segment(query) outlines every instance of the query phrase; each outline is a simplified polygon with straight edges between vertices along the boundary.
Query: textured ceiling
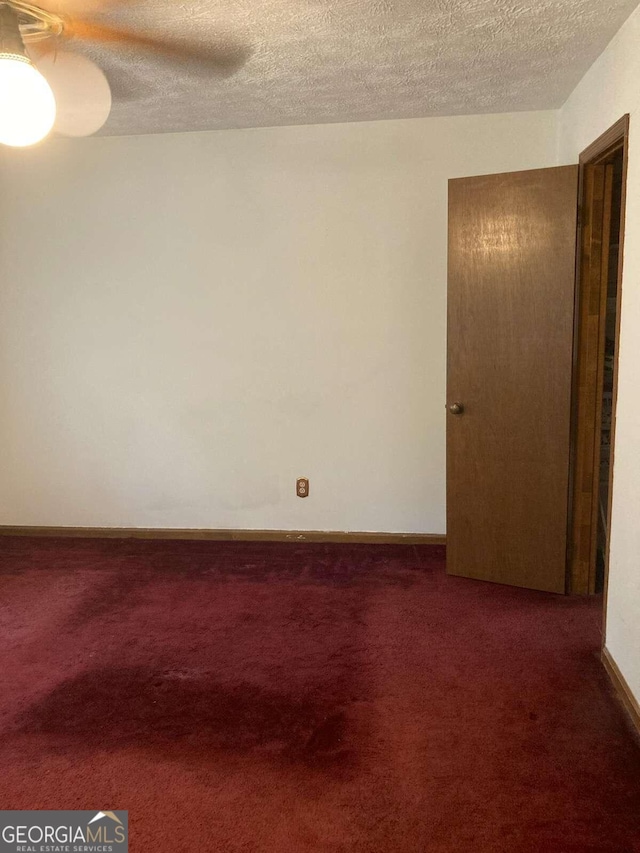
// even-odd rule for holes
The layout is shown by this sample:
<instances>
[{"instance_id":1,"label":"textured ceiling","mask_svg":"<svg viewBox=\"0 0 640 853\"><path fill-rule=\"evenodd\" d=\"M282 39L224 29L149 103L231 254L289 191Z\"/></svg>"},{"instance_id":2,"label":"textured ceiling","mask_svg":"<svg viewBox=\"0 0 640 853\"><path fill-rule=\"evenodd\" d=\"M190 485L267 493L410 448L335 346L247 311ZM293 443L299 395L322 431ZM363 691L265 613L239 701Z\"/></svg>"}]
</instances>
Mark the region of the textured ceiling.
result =
<instances>
[{"instance_id":1,"label":"textured ceiling","mask_svg":"<svg viewBox=\"0 0 640 853\"><path fill-rule=\"evenodd\" d=\"M112 85L115 106L102 134L111 135L378 119L542 109L558 107L637 4L638 0L321 0L142 0L103 12L98 20L131 27L141 32L184 39L228 57L227 48L244 64L232 73L220 73L197 60L183 63L162 59L144 51L90 46L85 52L103 68Z\"/></svg>"}]
</instances>

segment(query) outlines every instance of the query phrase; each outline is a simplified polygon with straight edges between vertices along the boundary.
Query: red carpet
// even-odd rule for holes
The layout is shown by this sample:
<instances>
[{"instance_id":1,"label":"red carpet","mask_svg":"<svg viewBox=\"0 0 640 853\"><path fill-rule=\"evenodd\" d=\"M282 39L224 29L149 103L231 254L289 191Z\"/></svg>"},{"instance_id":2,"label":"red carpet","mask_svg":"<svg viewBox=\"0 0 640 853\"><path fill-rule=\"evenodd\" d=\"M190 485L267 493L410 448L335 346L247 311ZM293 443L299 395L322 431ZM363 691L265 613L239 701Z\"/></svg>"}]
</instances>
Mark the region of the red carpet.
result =
<instances>
[{"instance_id":1,"label":"red carpet","mask_svg":"<svg viewBox=\"0 0 640 853\"><path fill-rule=\"evenodd\" d=\"M566 598L445 577L442 548L321 545L2 539L0 543L0 628L2 656L0 679L0 807L4 809L128 809L134 853L262 853L344 852L463 853L590 853L640 851L640 753L598 661L600 600Z\"/></svg>"}]
</instances>

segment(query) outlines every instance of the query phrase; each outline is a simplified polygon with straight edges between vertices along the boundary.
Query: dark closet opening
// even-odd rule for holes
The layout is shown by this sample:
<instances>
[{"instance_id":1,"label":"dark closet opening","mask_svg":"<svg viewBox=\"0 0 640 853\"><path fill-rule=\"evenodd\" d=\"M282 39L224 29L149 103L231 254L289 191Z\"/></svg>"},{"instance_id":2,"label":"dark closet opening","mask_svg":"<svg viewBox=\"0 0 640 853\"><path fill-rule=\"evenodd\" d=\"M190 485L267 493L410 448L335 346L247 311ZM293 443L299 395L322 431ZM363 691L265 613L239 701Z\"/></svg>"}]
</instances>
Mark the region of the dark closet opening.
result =
<instances>
[{"instance_id":1,"label":"dark closet opening","mask_svg":"<svg viewBox=\"0 0 640 853\"><path fill-rule=\"evenodd\" d=\"M571 474L570 483L568 557L568 590L582 595L606 591L609 553L617 378L623 252L629 117L624 116L580 155L579 216L574 341Z\"/></svg>"},{"instance_id":2,"label":"dark closet opening","mask_svg":"<svg viewBox=\"0 0 640 853\"><path fill-rule=\"evenodd\" d=\"M620 260L620 239L622 204L623 174L623 153L621 149L615 152L611 163L610 218L610 230L606 282L606 305L604 309L604 337L602 375L600 432L600 451L596 569L595 592L602 592L604 584L604 576L610 521L610 496L613 404L614 390L614 370L618 323L618 283Z\"/></svg>"}]
</instances>

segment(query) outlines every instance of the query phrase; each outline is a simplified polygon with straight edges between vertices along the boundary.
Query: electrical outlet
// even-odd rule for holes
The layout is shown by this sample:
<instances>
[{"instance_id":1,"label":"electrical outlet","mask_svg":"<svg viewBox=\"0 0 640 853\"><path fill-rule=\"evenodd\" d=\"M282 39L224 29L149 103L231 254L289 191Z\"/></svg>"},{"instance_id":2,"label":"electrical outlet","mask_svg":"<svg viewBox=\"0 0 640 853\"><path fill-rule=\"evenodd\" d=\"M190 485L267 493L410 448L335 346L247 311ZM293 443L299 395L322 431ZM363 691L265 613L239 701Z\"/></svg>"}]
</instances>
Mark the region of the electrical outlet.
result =
<instances>
[{"instance_id":1,"label":"electrical outlet","mask_svg":"<svg viewBox=\"0 0 640 853\"><path fill-rule=\"evenodd\" d=\"M304 498L308 497L309 493L309 482L308 478L298 478L296 482L296 493L299 498Z\"/></svg>"}]
</instances>

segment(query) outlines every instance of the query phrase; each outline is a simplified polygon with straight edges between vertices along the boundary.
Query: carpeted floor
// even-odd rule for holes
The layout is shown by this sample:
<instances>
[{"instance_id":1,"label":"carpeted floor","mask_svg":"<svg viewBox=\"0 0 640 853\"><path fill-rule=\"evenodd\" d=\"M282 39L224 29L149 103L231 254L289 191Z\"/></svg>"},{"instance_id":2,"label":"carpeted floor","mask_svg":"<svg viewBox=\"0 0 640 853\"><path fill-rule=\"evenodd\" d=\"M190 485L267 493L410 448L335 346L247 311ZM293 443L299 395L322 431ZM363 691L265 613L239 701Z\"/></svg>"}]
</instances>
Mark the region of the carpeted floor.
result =
<instances>
[{"instance_id":1,"label":"carpeted floor","mask_svg":"<svg viewBox=\"0 0 640 853\"><path fill-rule=\"evenodd\" d=\"M595 853L640 851L640 753L599 663L600 601L561 597L445 577L443 548L416 547L21 539L0 539L0 809L129 809L133 853L308 853L451 853Z\"/></svg>"}]
</instances>

